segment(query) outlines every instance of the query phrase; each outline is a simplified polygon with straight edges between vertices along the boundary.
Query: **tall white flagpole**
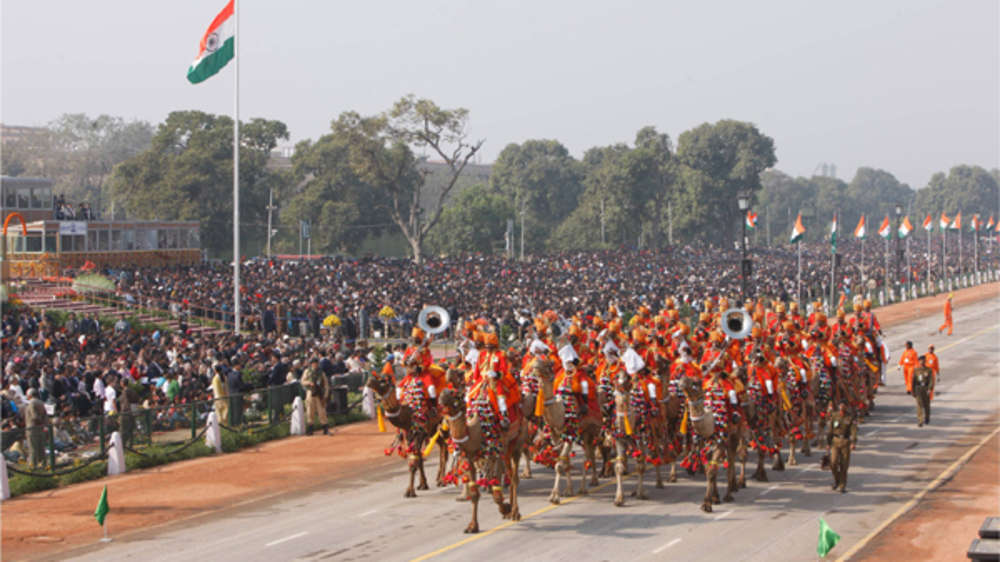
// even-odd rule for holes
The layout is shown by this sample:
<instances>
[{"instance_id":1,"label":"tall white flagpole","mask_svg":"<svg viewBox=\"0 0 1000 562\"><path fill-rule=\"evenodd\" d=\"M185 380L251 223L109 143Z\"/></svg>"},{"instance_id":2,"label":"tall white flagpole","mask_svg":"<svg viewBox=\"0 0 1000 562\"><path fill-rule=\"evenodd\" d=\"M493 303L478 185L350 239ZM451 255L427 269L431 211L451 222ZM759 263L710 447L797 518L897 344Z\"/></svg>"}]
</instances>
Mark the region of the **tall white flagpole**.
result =
<instances>
[{"instance_id":1,"label":"tall white flagpole","mask_svg":"<svg viewBox=\"0 0 1000 562\"><path fill-rule=\"evenodd\" d=\"M233 267L234 289L233 297L234 301L234 333L239 334L240 330L240 237L239 214L239 89L239 16L238 4L240 0L234 0L233 8L234 28L234 93L233 178Z\"/></svg>"}]
</instances>

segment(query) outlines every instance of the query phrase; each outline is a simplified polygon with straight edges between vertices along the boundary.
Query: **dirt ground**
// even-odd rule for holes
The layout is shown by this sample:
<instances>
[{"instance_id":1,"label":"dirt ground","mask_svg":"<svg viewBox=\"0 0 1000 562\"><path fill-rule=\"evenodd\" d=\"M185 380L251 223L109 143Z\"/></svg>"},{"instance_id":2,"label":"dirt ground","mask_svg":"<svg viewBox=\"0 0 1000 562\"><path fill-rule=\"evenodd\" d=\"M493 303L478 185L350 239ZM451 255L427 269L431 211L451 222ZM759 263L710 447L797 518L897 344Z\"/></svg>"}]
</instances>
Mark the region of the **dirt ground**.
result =
<instances>
[{"instance_id":1,"label":"dirt ground","mask_svg":"<svg viewBox=\"0 0 1000 562\"><path fill-rule=\"evenodd\" d=\"M890 560L904 558L908 560L960 561L968 560L966 553L985 518L1000 513L1000 476L997 468L1000 461L1000 433L989 440L949 482L928 494L912 509L880 533L852 559L857 560Z\"/></svg>"},{"instance_id":2,"label":"dirt ground","mask_svg":"<svg viewBox=\"0 0 1000 562\"><path fill-rule=\"evenodd\" d=\"M393 438L391 433L379 434L375 422L362 422L339 428L334 436L295 437L268 443L240 453L191 460L53 490L22 496L3 502L0 514L2 529L2 560L13 560L51 557L63 551L95 543L102 535L93 515L102 488L106 483L111 510L108 521L112 536L205 515L281 494L304 491L334 481L403 465L399 457L386 457L383 452ZM945 297L940 296L889 306L876 311L883 328L941 312ZM952 305L957 309L1000 293L1000 282L958 291ZM949 512L935 516L953 521L964 515L965 508L953 502L941 508L962 510L952 517ZM955 331L956 338L962 334L960 324ZM994 446L994 482L996 462Z\"/></svg>"}]
</instances>

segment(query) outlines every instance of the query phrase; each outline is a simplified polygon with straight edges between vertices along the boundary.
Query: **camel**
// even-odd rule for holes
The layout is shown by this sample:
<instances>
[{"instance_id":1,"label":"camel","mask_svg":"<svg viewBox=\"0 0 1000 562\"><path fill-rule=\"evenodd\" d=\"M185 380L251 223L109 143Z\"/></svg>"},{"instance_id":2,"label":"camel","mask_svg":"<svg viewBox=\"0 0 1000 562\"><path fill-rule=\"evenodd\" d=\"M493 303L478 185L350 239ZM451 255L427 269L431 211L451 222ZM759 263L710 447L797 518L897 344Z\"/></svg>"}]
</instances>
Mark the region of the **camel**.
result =
<instances>
[{"instance_id":1,"label":"camel","mask_svg":"<svg viewBox=\"0 0 1000 562\"><path fill-rule=\"evenodd\" d=\"M423 423L418 422L418 416L411 405L401 403L397 397L395 381L389 376L372 376L366 384L380 397L380 404L387 419L399 432L394 443L394 447L401 439L405 443L410 476L408 486L404 494L405 498L417 497L416 490L429 490L425 474L422 450L428 440L438 429L442 416L434 410L430 410ZM444 469L447 459L446 439L438 439L439 459L437 486L445 486ZM419 484L414 489L415 477L419 471Z\"/></svg>"},{"instance_id":2,"label":"camel","mask_svg":"<svg viewBox=\"0 0 1000 562\"><path fill-rule=\"evenodd\" d=\"M798 464L795 455L796 446L799 441L803 443L801 453L805 456L811 456L810 439L815 436L813 432L813 420L815 416L815 404L813 396L810 391L810 382L807 373L792 362L784 358L780 358L775 365L778 372L782 374L785 387L788 393L792 407L788 414L790 431L788 432L789 442L789 455L787 464L794 467Z\"/></svg>"},{"instance_id":3,"label":"camel","mask_svg":"<svg viewBox=\"0 0 1000 562\"><path fill-rule=\"evenodd\" d=\"M655 419L636 410L635 405L640 405L646 401L645 389L633 385L632 378L622 370L614 380L613 411L614 421L612 427L616 455L615 464L616 492L613 505L620 507L625 505L623 489L623 478L625 471L625 463L629 452L634 452L637 462L638 475L636 488L631 495L641 500L649 499L644 491L644 477L647 457L660 456L662 445L658 432L654 429ZM662 480L658 472L658 487L662 487Z\"/></svg>"},{"instance_id":4,"label":"camel","mask_svg":"<svg viewBox=\"0 0 1000 562\"><path fill-rule=\"evenodd\" d=\"M715 413L706 407L706 395L699 380L685 376L678 384L686 399L690 420L696 433L703 441L707 459L705 468L707 484L706 491L701 508L706 513L712 512L712 503L720 503L717 482L718 465L723 462L727 463L727 492L722 501L733 501L732 493L737 490L735 467L739 437L735 428L726 427L720 434L715 422Z\"/></svg>"},{"instance_id":5,"label":"camel","mask_svg":"<svg viewBox=\"0 0 1000 562\"><path fill-rule=\"evenodd\" d=\"M461 451L467 461L468 492L472 505L472 518L464 533L479 533L478 515L479 485L490 485L493 497L503 518L517 521L521 519L518 503L519 476L518 471L521 453L527 438L527 423L523 416L517 417L501 435L501 452L499 456L486 454L482 421L477 412L468 417L462 393L449 388L440 393L439 404L447 416L452 441L457 446L456 455ZM504 502L502 486L504 477L510 481L510 503ZM483 475L483 480L477 481L477 471Z\"/></svg>"},{"instance_id":6,"label":"camel","mask_svg":"<svg viewBox=\"0 0 1000 562\"><path fill-rule=\"evenodd\" d=\"M532 368L540 383L538 400L544 401L543 419L550 429L554 446L558 444L558 460L556 464L556 475L549 499L552 504L559 504L561 500L560 490L562 477L566 478L568 496L574 495L571 473L570 452L572 448L574 429L583 446L586 460L582 473L581 494L586 495L588 491L587 473L588 467L592 472L591 485L598 485L596 462L596 446L601 434L601 417L600 408L589 409L576 423L576 428L567 423L567 406L564 402L565 399L575 400L575 397L556 393L554 387L554 374L551 360L536 360Z\"/></svg>"}]
</instances>

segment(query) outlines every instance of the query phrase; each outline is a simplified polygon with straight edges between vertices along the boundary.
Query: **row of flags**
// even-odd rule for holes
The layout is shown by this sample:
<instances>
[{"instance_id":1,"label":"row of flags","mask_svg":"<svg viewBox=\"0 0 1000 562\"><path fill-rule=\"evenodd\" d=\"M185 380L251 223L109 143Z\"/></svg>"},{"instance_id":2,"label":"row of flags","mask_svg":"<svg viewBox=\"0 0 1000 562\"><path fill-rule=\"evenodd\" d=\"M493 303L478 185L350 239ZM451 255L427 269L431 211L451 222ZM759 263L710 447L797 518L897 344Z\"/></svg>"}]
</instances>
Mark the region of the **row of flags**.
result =
<instances>
[{"instance_id":1,"label":"row of flags","mask_svg":"<svg viewBox=\"0 0 1000 562\"><path fill-rule=\"evenodd\" d=\"M975 214L969 222L968 231L973 232L1000 232L999 225L992 214L985 224L979 215ZM951 219L943 212L938 221L939 230L943 232L947 230L956 231L962 231L962 215L960 211ZM804 235L806 230L802 222L801 211L797 217L791 232L790 243L797 243ZM907 214L903 219L897 230L897 236L901 239L908 237L915 229ZM887 213L879 226L878 235L889 240L892 236L892 229L889 216ZM864 240L867 236L867 219L863 213L854 231L854 238ZM831 244L836 246L839 229L838 216L835 212L830 228L831 238ZM747 229L752 230L756 228L758 214L752 211L748 211L745 219ZM930 232L934 232L934 221L932 215L928 214L924 220L922 226L924 230Z\"/></svg>"}]
</instances>

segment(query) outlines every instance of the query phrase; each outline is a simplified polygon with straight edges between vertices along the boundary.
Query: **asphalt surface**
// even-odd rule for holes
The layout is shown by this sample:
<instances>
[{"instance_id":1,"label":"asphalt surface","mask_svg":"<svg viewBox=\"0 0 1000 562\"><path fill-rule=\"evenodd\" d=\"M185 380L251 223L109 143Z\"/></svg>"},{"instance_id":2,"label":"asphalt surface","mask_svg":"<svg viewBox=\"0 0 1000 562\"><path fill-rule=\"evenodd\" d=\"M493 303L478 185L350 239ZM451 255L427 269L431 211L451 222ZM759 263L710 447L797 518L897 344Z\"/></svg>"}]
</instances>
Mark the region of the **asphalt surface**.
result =
<instances>
[{"instance_id":1,"label":"asphalt surface","mask_svg":"<svg viewBox=\"0 0 1000 562\"><path fill-rule=\"evenodd\" d=\"M769 483L748 480L748 487L736 494L736 502L717 505L710 515L698 509L705 490L704 478L680 474L679 481L659 490L648 486L649 500L628 499L626 507L613 507L614 482L605 481L587 497L564 498L558 507L546 501L552 482L551 470L538 469L533 480L522 481L521 523L505 523L488 495L480 503L480 535L462 534L471 514L468 503L456 503L456 488L433 489L404 500L405 474L402 460L398 469L338 484L336 488L321 490L138 533L73 553L81 560L354 560L381 559L490 560L505 556L525 560L603 560L675 558L709 560L815 560L819 518L823 518L843 538L830 557L844 552L892 514L1000 422L1000 297L955 311L955 336L932 335L941 319L932 317L893 328L888 339L896 363L905 340L913 340L921 354L931 342L937 346L942 372L932 409L931 426L916 427L914 400L905 394L901 375L895 367L889 370L889 386L880 389L873 416L861 427L858 449L853 454L846 495L831 491L831 473L819 469L820 451L799 459L800 465L778 473L768 467ZM582 454L573 459L578 469Z\"/></svg>"}]
</instances>

